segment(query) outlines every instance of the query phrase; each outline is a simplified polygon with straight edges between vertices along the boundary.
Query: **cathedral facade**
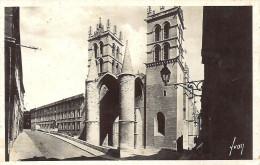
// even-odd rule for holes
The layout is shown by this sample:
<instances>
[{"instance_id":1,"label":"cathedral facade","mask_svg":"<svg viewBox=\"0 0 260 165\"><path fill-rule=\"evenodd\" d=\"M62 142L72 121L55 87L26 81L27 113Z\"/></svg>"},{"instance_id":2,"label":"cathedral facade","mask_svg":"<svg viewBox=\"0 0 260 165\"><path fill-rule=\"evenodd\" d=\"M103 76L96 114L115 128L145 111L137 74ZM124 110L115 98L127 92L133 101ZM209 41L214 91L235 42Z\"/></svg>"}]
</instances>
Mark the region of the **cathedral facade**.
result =
<instances>
[{"instance_id":1,"label":"cathedral facade","mask_svg":"<svg viewBox=\"0 0 260 165\"><path fill-rule=\"evenodd\" d=\"M177 88L169 84L187 82L189 78L189 70L187 66L184 62L183 48L182 47L184 26L182 9L179 7L175 7L165 10L165 7L160 7L160 11L156 13L148 6L146 22L147 22L147 49L146 74L134 74L132 64L130 53L130 46L126 41L124 54L122 48L124 46L122 32L118 33L116 25L112 27L108 19L105 28L100 19L94 31L90 26L88 43L89 47L88 52L89 57L88 62L88 74L85 84L85 95L80 108L80 114L82 117L79 122L78 136L91 145L115 148L122 150L128 150L146 148L164 148L176 150L187 149L192 149L195 145L194 139L198 136L199 124L195 116L198 112L188 93L182 88ZM167 74L167 81L163 74L166 70ZM63 128L63 133L67 132Z\"/></svg>"},{"instance_id":2,"label":"cathedral facade","mask_svg":"<svg viewBox=\"0 0 260 165\"><path fill-rule=\"evenodd\" d=\"M160 12L156 13L148 6L146 22L147 22L147 49L146 74L134 74L133 71L129 46L126 42L125 50L123 59L122 47L124 44L122 40L122 32L117 33L116 25L110 31L110 21L107 19L106 31L100 20L93 35L90 26L89 37L89 73L86 82L86 86L84 107L86 114L85 125L86 123L86 141L92 145L118 147L122 149L148 148L150 147L175 149L190 149L195 146L194 139L198 134L198 125L196 129L194 114L198 112L185 90L182 88L175 89L175 87L170 85L166 85L161 78L161 73L163 68L167 68L170 74L167 84L178 83L183 83L188 81L189 70L187 66L184 62L183 50L182 46L184 25L182 11L180 7L174 7L165 11L165 7L160 7Z\"/></svg>"}]
</instances>

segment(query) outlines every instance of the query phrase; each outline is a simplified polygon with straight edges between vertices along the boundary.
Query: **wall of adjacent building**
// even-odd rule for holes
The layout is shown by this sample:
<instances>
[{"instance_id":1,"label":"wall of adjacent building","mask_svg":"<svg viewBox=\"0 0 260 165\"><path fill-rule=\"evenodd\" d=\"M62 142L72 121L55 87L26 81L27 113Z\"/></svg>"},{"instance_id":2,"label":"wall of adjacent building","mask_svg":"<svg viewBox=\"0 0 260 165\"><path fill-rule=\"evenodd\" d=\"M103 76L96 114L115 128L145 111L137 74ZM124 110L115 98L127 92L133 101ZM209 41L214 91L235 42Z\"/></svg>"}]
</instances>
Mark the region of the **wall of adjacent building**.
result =
<instances>
[{"instance_id":1,"label":"wall of adjacent building","mask_svg":"<svg viewBox=\"0 0 260 165\"><path fill-rule=\"evenodd\" d=\"M6 120L5 127L6 125L5 132L5 137L6 143L5 141L6 151L5 149L6 160L9 160L9 152L11 148L13 143L19 134L22 130L23 124L23 119L24 103L23 99L25 91L24 88L23 83L22 64L22 60L20 46L20 27L19 7L6 7L5 10L5 122Z\"/></svg>"}]
</instances>

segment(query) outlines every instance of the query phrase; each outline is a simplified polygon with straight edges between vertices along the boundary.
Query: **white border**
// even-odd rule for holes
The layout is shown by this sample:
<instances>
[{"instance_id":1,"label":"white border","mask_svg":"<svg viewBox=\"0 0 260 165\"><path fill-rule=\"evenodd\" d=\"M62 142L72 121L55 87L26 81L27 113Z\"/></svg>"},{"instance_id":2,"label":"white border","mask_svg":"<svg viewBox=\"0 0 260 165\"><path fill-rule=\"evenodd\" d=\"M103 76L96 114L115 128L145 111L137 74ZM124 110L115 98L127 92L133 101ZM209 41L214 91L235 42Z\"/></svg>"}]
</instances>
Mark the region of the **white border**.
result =
<instances>
[{"instance_id":1,"label":"white border","mask_svg":"<svg viewBox=\"0 0 260 165\"><path fill-rule=\"evenodd\" d=\"M157 164L165 163L170 164L215 164L225 164L230 163L238 165L243 164L260 164L260 129L259 131L260 125L260 82L259 78L260 55L260 9L259 7L260 1L254 0L218 0L210 1L200 0L196 1L190 0L174 0L144 0L140 1L136 0L97 0L93 1L89 0L47 0L43 1L37 0L4 0L0 2L1 10L0 19L1 23L0 24L1 33L0 34L1 41L0 50L0 95L0 157L0 163L4 161L4 135L5 131L4 120L4 7L17 6L23 7L38 6L52 6L56 7L67 6L149 6L160 6L164 5L167 6L171 5L178 6L249 6L253 5L253 157L254 161L240 161L238 160L225 162L227 161L122 161L81 161L73 162L75 164L87 163L96 164L104 163L109 164L133 164L131 163L140 164L146 163ZM64 161L60 162L47 162L49 163L54 163L71 164L72 162ZM28 163L34 163L45 164L46 162L25 162ZM13 161L8 163L14 163Z\"/></svg>"}]
</instances>

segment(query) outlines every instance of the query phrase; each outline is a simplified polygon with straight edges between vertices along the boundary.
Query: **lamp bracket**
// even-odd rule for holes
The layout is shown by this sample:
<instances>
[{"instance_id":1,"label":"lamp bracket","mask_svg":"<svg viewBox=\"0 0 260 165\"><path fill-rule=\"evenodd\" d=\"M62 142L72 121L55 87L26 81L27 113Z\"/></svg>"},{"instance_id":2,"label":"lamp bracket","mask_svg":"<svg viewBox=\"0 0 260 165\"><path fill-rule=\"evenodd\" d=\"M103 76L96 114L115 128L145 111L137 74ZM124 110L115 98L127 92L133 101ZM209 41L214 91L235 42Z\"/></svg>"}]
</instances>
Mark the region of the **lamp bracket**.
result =
<instances>
[{"instance_id":1,"label":"lamp bracket","mask_svg":"<svg viewBox=\"0 0 260 165\"><path fill-rule=\"evenodd\" d=\"M178 87L182 87L183 88L189 93L187 95L185 91L185 93L189 98L190 99L191 99L198 96L199 97L203 96L202 95L201 92L202 94L202 87L204 80L199 80L195 81L192 81L183 83L179 83L167 84L167 86L174 86L175 89L178 89Z\"/></svg>"}]
</instances>

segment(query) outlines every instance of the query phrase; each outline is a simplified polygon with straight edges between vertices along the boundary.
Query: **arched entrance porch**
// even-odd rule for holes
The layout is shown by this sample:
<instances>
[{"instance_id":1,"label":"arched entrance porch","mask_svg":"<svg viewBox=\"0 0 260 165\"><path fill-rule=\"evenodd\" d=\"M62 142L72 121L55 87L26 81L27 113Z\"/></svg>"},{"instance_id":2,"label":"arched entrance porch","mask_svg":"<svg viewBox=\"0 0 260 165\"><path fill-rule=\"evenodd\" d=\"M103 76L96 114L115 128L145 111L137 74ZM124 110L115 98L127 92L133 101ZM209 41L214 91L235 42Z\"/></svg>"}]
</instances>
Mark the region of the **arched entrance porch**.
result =
<instances>
[{"instance_id":1,"label":"arched entrance porch","mask_svg":"<svg viewBox=\"0 0 260 165\"><path fill-rule=\"evenodd\" d=\"M103 146L109 146L118 147L119 145L119 120L118 122L119 116L119 85L116 77L110 74L105 74L100 80L98 84L99 98L100 121L100 145Z\"/></svg>"}]
</instances>

